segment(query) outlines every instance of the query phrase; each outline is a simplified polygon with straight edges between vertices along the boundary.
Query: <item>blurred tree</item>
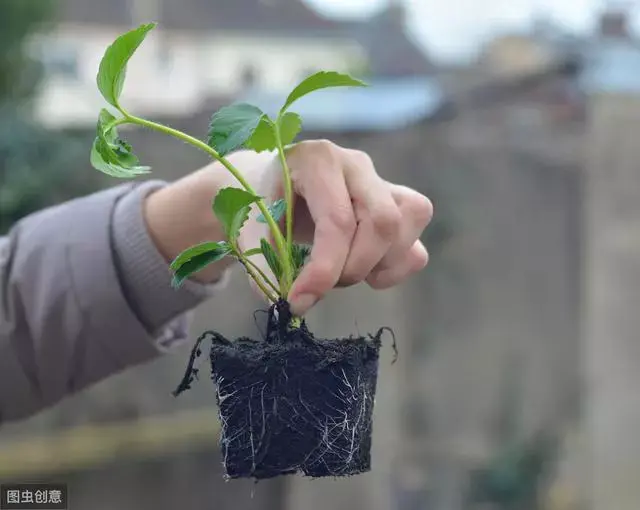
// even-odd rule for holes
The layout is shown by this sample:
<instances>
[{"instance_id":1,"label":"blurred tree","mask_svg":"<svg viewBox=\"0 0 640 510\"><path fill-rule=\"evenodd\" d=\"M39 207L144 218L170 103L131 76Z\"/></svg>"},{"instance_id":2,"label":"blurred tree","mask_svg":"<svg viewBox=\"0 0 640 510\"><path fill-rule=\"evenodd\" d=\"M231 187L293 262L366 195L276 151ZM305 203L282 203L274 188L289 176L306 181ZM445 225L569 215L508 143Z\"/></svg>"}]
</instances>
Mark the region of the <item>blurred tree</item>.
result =
<instances>
[{"instance_id":1,"label":"blurred tree","mask_svg":"<svg viewBox=\"0 0 640 510\"><path fill-rule=\"evenodd\" d=\"M506 377L503 396L496 431L499 441L498 448L487 464L472 472L468 489L467 500L471 508L479 504L490 504L497 510L538 510L540 506L540 495L542 486L549 476L554 467L558 451L557 438L551 430L542 430L530 437L523 437L520 431L519 417L521 413L523 382L522 378L523 368L522 358L515 357L505 368Z\"/></svg>"},{"instance_id":2,"label":"blurred tree","mask_svg":"<svg viewBox=\"0 0 640 510\"><path fill-rule=\"evenodd\" d=\"M54 4L53 0L1 0L0 5L0 102L8 101L23 101L32 95L38 83L37 79L40 74L40 65L29 56L26 46L28 36L35 30L44 25L52 16Z\"/></svg>"},{"instance_id":3,"label":"blurred tree","mask_svg":"<svg viewBox=\"0 0 640 510\"><path fill-rule=\"evenodd\" d=\"M13 223L22 217L41 208L96 190L101 179L96 172L80 171L84 167L78 163L88 158L86 147L90 142L63 132L51 131L39 126L32 116L31 103L42 77L42 68L38 61L31 57L28 45L30 35L37 30L45 29L54 12L55 0L1 0L0 5L0 233L6 232Z\"/></svg>"}]
</instances>

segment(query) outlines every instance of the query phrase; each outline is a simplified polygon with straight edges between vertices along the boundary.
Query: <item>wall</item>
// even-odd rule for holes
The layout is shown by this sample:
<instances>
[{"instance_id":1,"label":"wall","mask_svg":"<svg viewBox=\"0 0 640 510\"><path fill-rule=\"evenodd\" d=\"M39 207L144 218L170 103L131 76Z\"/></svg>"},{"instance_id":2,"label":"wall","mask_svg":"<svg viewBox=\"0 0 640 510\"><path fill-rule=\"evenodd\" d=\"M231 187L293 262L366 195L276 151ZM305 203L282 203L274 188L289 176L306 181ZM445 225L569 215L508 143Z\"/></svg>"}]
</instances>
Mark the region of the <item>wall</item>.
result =
<instances>
[{"instance_id":1,"label":"wall","mask_svg":"<svg viewBox=\"0 0 640 510\"><path fill-rule=\"evenodd\" d=\"M198 111L209 98L232 96L242 88L242 77L246 68L253 68L257 74L257 84L271 90L286 92L311 71L322 69L345 71L360 67L363 56L361 48L349 40L300 38L296 39L250 34L207 34L163 31L160 26L150 35L131 60L122 102L131 111L140 115L169 115L188 116ZM96 87L95 79L104 51L126 28L61 25L51 34L34 41L34 53L43 52L48 59L65 57L77 60L77 74L73 76L51 76L43 83L37 103L37 114L42 122L53 127L70 126L84 127L95 124L97 113L105 104Z\"/></svg>"},{"instance_id":2,"label":"wall","mask_svg":"<svg viewBox=\"0 0 640 510\"><path fill-rule=\"evenodd\" d=\"M466 112L450 123L416 125L401 132L377 134L306 133L307 137L328 137L345 146L369 151L383 177L415 188L434 198L436 217L441 214L453 220L454 235L444 247L431 246L434 260L426 271L399 288L377 294L364 287L337 291L314 311L309 322L318 335L334 336L374 330L383 324L394 327L400 346L400 361L391 367L388 348L383 356L374 432L374 472L351 480L311 482L293 477L283 482L288 486L282 498L291 510L341 508L388 510L424 491L434 510L459 509L469 470L484 462L503 438L495 436L496 422L500 414L507 367L519 362L522 387L519 431L526 435L540 429L558 431L573 413L574 396L578 389L577 330L579 222L581 176L573 148L582 133L543 124L516 128L510 122L510 105L485 112ZM175 401L169 393L184 369L186 350L106 382L10 433L22 435L63 423L66 427L88 421L174 413L183 409L213 409L212 392L205 377L192 393ZM251 312L262 305L251 295L243 275L236 274L228 291L200 307L192 334L214 327L228 335L256 334ZM174 179L205 163L205 158L196 151L154 133L136 130L126 134L143 161L155 167L154 177ZM222 496L238 489L236 483L225 484L211 467L196 468L197 458L189 453L184 461L157 451L159 470L169 474L172 469L201 470L191 487L195 498L207 490ZM118 508L171 508L168 497L154 502L138 500L136 494L151 490L154 482L145 463L128 467L128 497L117 500ZM73 482L91 488L100 480L109 489L101 496L113 502L122 481L109 482L108 473L117 473L120 467L108 464L101 473L86 469ZM175 126L200 136L207 130L204 115L200 120L179 122ZM166 489L178 492L185 478L165 477ZM257 508L254 501L228 505L228 509ZM203 454L214 464L218 453Z\"/></svg>"}]
</instances>

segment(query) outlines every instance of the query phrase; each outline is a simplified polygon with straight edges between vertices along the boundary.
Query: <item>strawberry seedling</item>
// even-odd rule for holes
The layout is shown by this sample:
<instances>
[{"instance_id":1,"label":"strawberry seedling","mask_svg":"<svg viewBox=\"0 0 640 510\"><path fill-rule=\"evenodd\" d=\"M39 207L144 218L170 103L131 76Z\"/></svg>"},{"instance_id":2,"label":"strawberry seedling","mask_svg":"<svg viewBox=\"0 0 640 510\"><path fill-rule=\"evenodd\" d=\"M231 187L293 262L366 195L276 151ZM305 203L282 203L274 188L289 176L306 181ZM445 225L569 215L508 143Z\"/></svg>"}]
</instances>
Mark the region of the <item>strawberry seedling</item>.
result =
<instances>
[{"instance_id":1,"label":"strawberry seedling","mask_svg":"<svg viewBox=\"0 0 640 510\"><path fill-rule=\"evenodd\" d=\"M193 274L226 257L232 257L238 261L270 303L267 333L261 342L244 337L231 342L216 332L205 332L196 342L187 371L175 395L189 388L198 371L193 366L203 340L212 338L210 358L222 426L221 443L227 475L231 478L252 477L258 479L299 472L312 476L341 476L355 474L370 470L371 425L382 331L366 337L329 340L316 339L308 329L303 318L291 316L287 300L288 294L311 250L293 241L293 191L285 148L294 142L302 127L302 118L290 109L301 97L323 88L365 86L363 82L344 74L323 71L308 77L292 90L274 120L256 106L240 103L224 107L213 115L207 139L203 141L164 125L135 116L120 103L129 61L155 24L145 24L119 37L106 51L98 71L97 84L103 97L117 115L104 108L100 113L95 140L91 152L91 163L97 169L116 178L133 178L150 172L149 167L141 165L131 146L118 135L117 127L126 124L135 125L174 137L206 153L231 173L240 186L221 189L213 199L212 210L223 228L225 239L207 242L188 248L170 263L174 286L179 286ZM284 185L284 198L268 205L226 156L239 149L257 151L277 151ZM261 238L260 246L242 252L238 237L253 207L260 209L258 221L268 224L273 243ZM263 255L274 276L267 276L251 259ZM283 217L285 226L283 233L278 225Z\"/></svg>"}]
</instances>

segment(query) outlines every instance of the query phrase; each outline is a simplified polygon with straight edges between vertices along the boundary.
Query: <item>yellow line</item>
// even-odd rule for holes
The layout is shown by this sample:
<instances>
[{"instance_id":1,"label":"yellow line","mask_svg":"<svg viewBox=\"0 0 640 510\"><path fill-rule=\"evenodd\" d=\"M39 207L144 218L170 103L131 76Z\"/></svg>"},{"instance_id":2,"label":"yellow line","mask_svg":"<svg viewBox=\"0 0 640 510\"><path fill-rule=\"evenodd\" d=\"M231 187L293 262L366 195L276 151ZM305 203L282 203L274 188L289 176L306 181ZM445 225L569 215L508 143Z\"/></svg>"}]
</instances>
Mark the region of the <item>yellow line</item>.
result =
<instances>
[{"instance_id":1,"label":"yellow line","mask_svg":"<svg viewBox=\"0 0 640 510\"><path fill-rule=\"evenodd\" d=\"M205 445L216 446L220 427L216 410L199 410L179 413L168 416L146 418L137 421L95 425L83 425L45 436L0 442L0 479L52 474L72 471L94 467L116 459L148 457L183 449L188 446Z\"/></svg>"}]
</instances>

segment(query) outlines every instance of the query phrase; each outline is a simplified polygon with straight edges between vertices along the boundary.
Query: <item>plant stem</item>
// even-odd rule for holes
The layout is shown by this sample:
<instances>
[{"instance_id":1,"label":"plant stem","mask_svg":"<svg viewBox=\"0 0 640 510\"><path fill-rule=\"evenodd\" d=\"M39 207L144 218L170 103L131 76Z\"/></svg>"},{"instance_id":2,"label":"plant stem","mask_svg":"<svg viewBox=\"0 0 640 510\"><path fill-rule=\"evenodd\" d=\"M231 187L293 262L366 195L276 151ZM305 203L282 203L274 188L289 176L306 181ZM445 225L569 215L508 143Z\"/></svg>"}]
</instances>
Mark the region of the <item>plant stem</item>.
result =
<instances>
[{"instance_id":1,"label":"plant stem","mask_svg":"<svg viewBox=\"0 0 640 510\"><path fill-rule=\"evenodd\" d=\"M105 132L109 132L112 129L118 126L129 122L129 118L123 117L125 118L120 118L115 120L111 123L106 126L104 130Z\"/></svg>"},{"instance_id":2,"label":"plant stem","mask_svg":"<svg viewBox=\"0 0 640 510\"><path fill-rule=\"evenodd\" d=\"M293 194L290 170L287 163L281 136L280 130L281 114L279 114L276 122L275 131L278 152L283 172L283 179L285 187L286 217L286 241L288 253L291 253L293 238Z\"/></svg>"},{"instance_id":3,"label":"plant stem","mask_svg":"<svg viewBox=\"0 0 640 510\"><path fill-rule=\"evenodd\" d=\"M264 280L276 293L279 293L279 290L267 276L257 265L247 258L246 258L239 254L239 258L245 263L251 266Z\"/></svg>"},{"instance_id":4,"label":"plant stem","mask_svg":"<svg viewBox=\"0 0 640 510\"><path fill-rule=\"evenodd\" d=\"M238 170L227 159L222 156L215 150L200 140L187 134L169 127L144 119L136 117L121 109L121 113L124 115L128 122L142 126L171 136L189 144L203 151L223 165L244 188L248 192L257 196L255 191ZM256 203L262 214L267 222L275 242L282 262L284 278L280 283L280 295L285 300L292 283L293 270L287 245L278 225L276 223L269 212L264 200L261 197ZM261 288L268 297L270 295ZM255 273L249 272L254 277Z\"/></svg>"},{"instance_id":5,"label":"plant stem","mask_svg":"<svg viewBox=\"0 0 640 510\"><path fill-rule=\"evenodd\" d=\"M278 300L277 295L272 294L270 290L261 282L259 277L256 273L247 262L247 259L240 259L241 263L245 269L249 274L256 284L265 295L265 296L275 304ZM276 292L279 291L275 288Z\"/></svg>"}]
</instances>

